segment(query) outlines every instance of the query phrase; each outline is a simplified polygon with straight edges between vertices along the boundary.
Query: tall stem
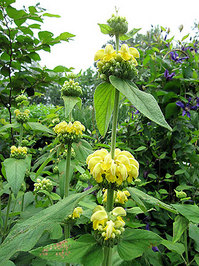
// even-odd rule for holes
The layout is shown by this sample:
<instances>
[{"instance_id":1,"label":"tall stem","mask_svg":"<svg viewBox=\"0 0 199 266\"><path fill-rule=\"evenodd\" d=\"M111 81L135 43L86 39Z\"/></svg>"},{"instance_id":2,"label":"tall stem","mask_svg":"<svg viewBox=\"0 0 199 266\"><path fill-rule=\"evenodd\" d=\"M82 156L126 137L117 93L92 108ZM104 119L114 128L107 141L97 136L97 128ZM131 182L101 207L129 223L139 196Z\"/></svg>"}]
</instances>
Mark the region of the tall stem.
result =
<instances>
[{"instance_id":1,"label":"tall stem","mask_svg":"<svg viewBox=\"0 0 199 266\"><path fill-rule=\"evenodd\" d=\"M112 159L114 159L116 144L117 123L118 119L119 105L119 101L120 93L115 87L115 95L114 106L113 115L112 126L111 145L111 155ZM107 200L106 211L108 212L112 211L114 204L114 189L110 188L108 188L107 193ZM111 266L112 264L112 248L108 247L104 247L104 260L102 265L105 266ZM119 36L116 36L116 51L118 54L119 46Z\"/></svg>"},{"instance_id":2,"label":"tall stem","mask_svg":"<svg viewBox=\"0 0 199 266\"><path fill-rule=\"evenodd\" d=\"M19 142L19 146L21 146L23 135L23 124L20 124L20 129Z\"/></svg>"},{"instance_id":3,"label":"tall stem","mask_svg":"<svg viewBox=\"0 0 199 266\"><path fill-rule=\"evenodd\" d=\"M65 175L64 190L64 197L67 197L69 193L69 176L70 170L71 154L71 148L72 146L70 142L68 145L67 153L66 164Z\"/></svg>"},{"instance_id":4,"label":"tall stem","mask_svg":"<svg viewBox=\"0 0 199 266\"><path fill-rule=\"evenodd\" d=\"M185 251L185 255L187 266L189 263L188 251L187 240L187 228L184 232L184 241Z\"/></svg>"}]
</instances>

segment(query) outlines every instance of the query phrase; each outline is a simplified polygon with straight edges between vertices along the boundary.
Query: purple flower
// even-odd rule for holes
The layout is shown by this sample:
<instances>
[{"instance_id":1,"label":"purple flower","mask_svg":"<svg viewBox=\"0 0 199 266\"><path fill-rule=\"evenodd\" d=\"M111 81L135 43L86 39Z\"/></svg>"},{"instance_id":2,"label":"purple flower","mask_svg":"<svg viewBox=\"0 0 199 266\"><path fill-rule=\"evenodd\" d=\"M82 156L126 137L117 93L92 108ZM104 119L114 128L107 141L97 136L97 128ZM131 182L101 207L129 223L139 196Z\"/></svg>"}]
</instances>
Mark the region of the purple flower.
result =
<instances>
[{"instance_id":1,"label":"purple flower","mask_svg":"<svg viewBox=\"0 0 199 266\"><path fill-rule=\"evenodd\" d=\"M196 100L196 106L199 107L199 97L197 97Z\"/></svg>"},{"instance_id":2,"label":"purple flower","mask_svg":"<svg viewBox=\"0 0 199 266\"><path fill-rule=\"evenodd\" d=\"M159 252L159 249L155 246L153 246L152 249L154 252Z\"/></svg>"},{"instance_id":3,"label":"purple flower","mask_svg":"<svg viewBox=\"0 0 199 266\"><path fill-rule=\"evenodd\" d=\"M134 116L134 115L139 113L139 110L133 106L132 107L137 111L133 112L135 111L132 111L132 120Z\"/></svg>"},{"instance_id":4,"label":"purple flower","mask_svg":"<svg viewBox=\"0 0 199 266\"><path fill-rule=\"evenodd\" d=\"M171 58L172 60L178 63L182 63L182 61L189 58L188 56L184 57L179 57L178 53L176 51L174 52L170 52Z\"/></svg>"},{"instance_id":5,"label":"purple flower","mask_svg":"<svg viewBox=\"0 0 199 266\"><path fill-rule=\"evenodd\" d=\"M187 117L191 118L189 117L191 116L189 111L192 110L197 110L198 104L197 106L198 102L196 105L196 106L191 105L190 103L192 99L193 98L189 97L188 102L189 103L184 104L184 103L180 101L176 102L176 105L182 108L183 109L182 114L183 117L186 113Z\"/></svg>"},{"instance_id":6,"label":"purple flower","mask_svg":"<svg viewBox=\"0 0 199 266\"><path fill-rule=\"evenodd\" d=\"M166 82L167 81L173 80L172 79L175 74L175 72L173 72L170 74L169 75L169 71L166 69L164 73L164 77L166 78Z\"/></svg>"}]
</instances>

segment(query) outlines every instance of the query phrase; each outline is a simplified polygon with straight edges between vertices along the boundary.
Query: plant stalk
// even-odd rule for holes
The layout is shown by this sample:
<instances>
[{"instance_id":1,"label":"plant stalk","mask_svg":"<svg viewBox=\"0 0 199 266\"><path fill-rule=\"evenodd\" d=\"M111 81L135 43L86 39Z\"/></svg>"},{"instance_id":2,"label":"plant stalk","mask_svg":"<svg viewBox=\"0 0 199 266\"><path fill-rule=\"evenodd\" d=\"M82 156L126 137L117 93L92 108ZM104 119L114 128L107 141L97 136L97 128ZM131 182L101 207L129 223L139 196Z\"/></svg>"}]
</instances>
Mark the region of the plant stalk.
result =
<instances>
[{"instance_id":1,"label":"plant stalk","mask_svg":"<svg viewBox=\"0 0 199 266\"><path fill-rule=\"evenodd\" d=\"M184 241L185 251L185 255L187 266L189 263L188 251L187 238L187 228L184 232Z\"/></svg>"},{"instance_id":2,"label":"plant stalk","mask_svg":"<svg viewBox=\"0 0 199 266\"><path fill-rule=\"evenodd\" d=\"M120 93L115 87L115 95L114 106L113 115L112 126L111 145L111 155L112 159L114 159L116 144L117 125L119 108L119 101ZM112 211L114 204L114 189L110 188L108 188L107 193L107 200L106 211L108 212ZM105 266L111 266L112 264L112 248L110 247L104 247L104 260L102 265ZM118 54L119 46L119 36L116 36L116 51Z\"/></svg>"},{"instance_id":3,"label":"plant stalk","mask_svg":"<svg viewBox=\"0 0 199 266\"><path fill-rule=\"evenodd\" d=\"M20 124L20 129L19 142L19 146L21 146L23 135L23 124Z\"/></svg>"},{"instance_id":4,"label":"plant stalk","mask_svg":"<svg viewBox=\"0 0 199 266\"><path fill-rule=\"evenodd\" d=\"M64 197L68 197L69 193L69 177L70 169L71 155L71 151L72 145L70 142L68 145L67 153L66 164L65 175L64 190Z\"/></svg>"}]
</instances>

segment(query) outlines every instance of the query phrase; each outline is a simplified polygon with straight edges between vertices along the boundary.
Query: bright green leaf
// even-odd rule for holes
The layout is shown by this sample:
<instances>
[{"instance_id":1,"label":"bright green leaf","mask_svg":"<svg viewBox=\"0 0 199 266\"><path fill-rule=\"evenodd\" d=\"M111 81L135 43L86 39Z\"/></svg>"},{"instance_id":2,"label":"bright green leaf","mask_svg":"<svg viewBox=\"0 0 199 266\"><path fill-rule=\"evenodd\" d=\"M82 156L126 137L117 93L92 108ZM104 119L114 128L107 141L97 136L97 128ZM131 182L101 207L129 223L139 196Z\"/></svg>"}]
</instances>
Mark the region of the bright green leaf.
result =
<instances>
[{"instance_id":1,"label":"bright green leaf","mask_svg":"<svg viewBox=\"0 0 199 266\"><path fill-rule=\"evenodd\" d=\"M179 213L185 217L190 221L194 223L199 223L199 207L196 205L179 204L172 204L172 205Z\"/></svg>"},{"instance_id":2,"label":"bright green leaf","mask_svg":"<svg viewBox=\"0 0 199 266\"><path fill-rule=\"evenodd\" d=\"M99 26L102 33L105 34L110 34L110 33L112 29L109 25L105 24L100 24L98 23Z\"/></svg>"},{"instance_id":3,"label":"bright green leaf","mask_svg":"<svg viewBox=\"0 0 199 266\"><path fill-rule=\"evenodd\" d=\"M183 244L179 243L174 243L170 241L166 240L164 240L160 243L162 244L170 250L175 252L179 254L180 255L182 255L184 253L185 249Z\"/></svg>"},{"instance_id":4,"label":"bright green leaf","mask_svg":"<svg viewBox=\"0 0 199 266\"><path fill-rule=\"evenodd\" d=\"M53 14L48 13L44 13L43 16L52 17L60 18L62 16Z\"/></svg>"},{"instance_id":5,"label":"bright green leaf","mask_svg":"<svg viewBox=\"0 0 199 266\"><path fill-rule=\"evenodd\" d=\"M194 247L197 252L199 252L199 229L198 225L190 223L189 226L189 237L193 239L195 243Z\"/></svg>"},{"instance_id":6,"label":"bright green leaf","mask_svg":"<svg viewBox=\"0 0 199 266\"><path fill-rule=\"evenodd\" d=\"M26 170L27 168L27 164L25 160L26 159L22 159L8 158L3 163L5 168L7 180L12 190L12 191L15 195L16 196L21 187L22 183L24 179Z\"/></svg>"},{"instance_id":7,"label":"bright green leaf","mask_svg":"<svg viewBox=\"0 0 199 266\"><path fill-rule=\"evenodd\" d=\"M107 131L113 110L114 106L115 90L113 86L109 83L105 82L103 83L102 83L96 88L94 96L94 101L96 120L97 126L101 135L104 137Z\"/></svg>"},{"instance_id":8,"label":"bright green leaf","mask_svg":"<svg viewBox=\"0 0 199 266\"><path fill-rule=\"evenodd\" d=\"M74 107L77 103L80 103L80 107L81 105L81 99L80 97L66 96L62 96L63 100L64 100L65 112L65 117L67 118L72 111Z\"/></svg>"},{"instance_id":9,"label":"bright green leaf","mask_svg":"<svg viewBox=\"0 0 199 266\"><path fill-rule=\"evenodd\" d=\"M178 241L181 237L184 232L187 228L188 224L188 220L182 216L180 215L179 215L175 217L175 222L173 224L173 241L174 243Z\"/></svg>"},{"instance_id":10,"label":"bright green leaf","mask_svg":"<svg viewBox=\"0 0 199 266\"><path fill-rule=\"evenodd\" d=\"M141 28L135 28L133 29L127 33L121 36L120 35L120 40L123 41L128 40L134 36L137 32L141 30Z\"/></svg>"},{"instance_id":11,"label":"bright green leaf","mask_svg":"<svg viewBox=\"0 0 199 266\"><path fill-rule=\"evenodd\" d=\"M172 130L170 126L167 123L158 104L155 99L152 95L139 90L135 84L129 81L120 79L114 76L110 76L110 80L113 86L117 88L122 94L126 96L126 97L140 112L151 120L160 125L170 130Z\"/></svg>"},{"instance_id":12,"label":"bright green leaf","mask_svg":"<svg viewBox=\"0 0 199 266\"><path fill-rule=\"evenodd\" d=\"M42 123L34 122L28 122L27 124L29 125L31 129L36 131L40 131L54 135L56 134L50 129L44 125L40 124Z\"/></svg>"}]
</instances>

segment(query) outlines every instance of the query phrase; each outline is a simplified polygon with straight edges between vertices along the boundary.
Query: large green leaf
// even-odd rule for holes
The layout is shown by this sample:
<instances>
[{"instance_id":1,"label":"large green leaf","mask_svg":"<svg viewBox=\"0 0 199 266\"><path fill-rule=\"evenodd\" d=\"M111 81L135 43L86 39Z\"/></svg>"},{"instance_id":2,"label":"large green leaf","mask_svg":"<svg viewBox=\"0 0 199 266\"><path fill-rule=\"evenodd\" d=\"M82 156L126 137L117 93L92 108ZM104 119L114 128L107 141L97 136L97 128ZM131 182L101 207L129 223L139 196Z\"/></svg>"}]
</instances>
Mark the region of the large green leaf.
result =
<instances>
[{"instance_id":1,"label":"large green leaf","mask_svg":"<svg viewBox=\"0 0 199 266\"><path fill-rule=\"evenodd\" d=\"M173 207L169 205L164 203L157 199L151 196L150 196L142 191L139 190L133 187L128 187L130 188L127 188L131 195L135 195L147 204L153 205L155 207L159 207L171 212L176 213L178 213Z\"/></svg>"},{"instance_id":2,"label":"large green leaf","mask_svg":"<svg viewBox=\"0 0 199 266\"><path fill-rule=\"evenodd\" d=\"M179 215L175 217L175 222L173 224L173 241L174 243L178 241L181 237L184 232L187 228L188 224L189 223L187 219L180 215Z\"/></svg>"},{"instance_id":3,"label":"large green leaf","mask_svg":"<svg viewBox=\"0 0 199 266\"><path fill-rule=\"evenodd\" d=\"M196 205L177 204L172 204L172 205L179 213L185 217L190 221L194 223L199 223L199 207Z\"/></svg>"},{"instance_id":4,"label":"large green leaf","mask_svg":"<svg viewBox=\"0 0 199 266\"><path fill-rule=\"evenodd\" d=\"M85 163L86 160L89 154L90 155L93 151L91 146L86 140L82 139L77 143L73 143L72 146L75 152L75 159L76 159L80 162Z\"/></svg>"},{"instance_id":5,"label":"large green leaf","mask_svg":"<svg viewBox=\"0 0 199 266\"><path fill-rule=\"evenodd\" d=\"M32 130L43 131L41 132L49 133L53 135L55 135L55 133L50 129L44 125L40 124L42 123L34 122L28 122L27 124L29 125Z\"/></svg>"},{"instance_id":6,"label":"large green leaf","mask_svg":"<svg viewBox=\"0 0 199 266\"><path fill-rule=\"evenodd\" d=\"M189 237L192 238L195 242L195 243L194 247L197 252L199 252L199 228L196 224L190 223L189 228Z\"/></svg>"},{"instance_id":7,"label":"large green leaf","mask_svg":"<svg viewBox=\"0 0 199 266\"><path fill-rule=\"evenodd\" d=\"M136 85L132 82L127 80L123 80L114 76L111 76L110 79L111 84L121 92L141 113L151 120L160 125L170 130L172 130L171 128L166 121L162 112L158 104L155 99L152 95L142 91L138 89Z\"/></svg>"},{"instance_id":8,"label":"large green leaf","mask_svg":"<svg viewBox=\"0 0 199 266\"><path fill-rule=\"evenodd\" d=\"M6 130L10 128L19 128L20 126L20 124L16 122L15 123L9 124L7 124L3 126L0 128L0 132Z\"/></svg>"},{"instance_id":9,"label":"large green leaf","mask_svg":"<svg viewBox=\"0 0 199 266\"><path fill-rule=\"evenodd\" d=\"M163 240L161 244L162 244L170 250L179 254L180 255L182 255L184 253L185 249L184 245L180 243L174 243L170 241L166 240Z\"/></svg>"},{"instance_id":10,"label":"large green leaf","mask_svg":"<svg viewBox=\"0 0 199 266\"><path fill-rule=\"evenodd\" d=\"M93 188L83 193L81 193L70 195L69 197L65 198L54 205L43 210L39 212L35 215L23 222L15 225L10 232L10 233L0 247L0 265L4 265L4 262L7 260L17 252L20 251L28 251L33 248L45 230L53 230L54 224L62 222L65 217L72 213L72 211L79 200L83 197L95 190L97 188Z\"/></svg>"},{"instance_id":11,"label":"large green leaf","mask_svg":"<svg viewBox=\"0 0 199 266\"><path fill-rule=\"evenodd\" d=\"M9 158L3 162L5 168L7 180L10 186L12 191L15 195L16 196L21 187L22 183L24 179L26 170L28 167L27 163L25 159L21 159Z\"/></svg>"},{"instance_id":12,"label":"large green leaf","mask_svg":"<svg viewBox=\"0 0 199 266\"><path fill-rule=\"evenodd\" d=\"M162 242L162 238L156 234L150 231L138 229L127 229L124 233L121 241L118 245L118 252L121 258L125 260L131 260L138 257L142 256L142 255L147 249L157 245Z\"/></svg>"},{"instance_id":13,"label":"large green leaf","mask_svg":"<svg viewBox=\"0 0 199 266\"><path fill-rule=\"evenodd\" d=\"M90 235L85 235L76 240L71 239L67 239L58 243L54 243L46 246L44 247L40 247L34 250L30 251L30 253L41 258L46 259L50 261L64 262L73 263L82 263L82 259L84 261L84 265L99 265L102 261L103 256L102 251L102 247L96 245L96 240ZM96 257L98 261L99 259L99 263L97 263L91 264L90 259L92 262L96 260Z\"/></svg>"},{"instance_id":14,"label":"large green leaf","mask_svg":"<svg viewBox=\"0 0 199 266\"><path fill-rule=\"evenodd\" d=\"M69 96L62 96L63 100L64 100L65 112L65 117L67 118L73 109L76 104L79 103L78 105L81 107L81 98L77 97Z\"/></svg>"},{"instance_id":15,"label":"large green leaf","mask_svg":"<svg viewBox=\"0 0 199 266\"><path fill-rule=\"evenodd\" d=\"M114 106L115 92L115 88L109 83L105 82L103 83L102 83L96 88L94 96L94 101L96 120L97 126L101 135L103 136L106 134L111 117L112 111L113 113Z\"/></svg>"}]
</instances>

